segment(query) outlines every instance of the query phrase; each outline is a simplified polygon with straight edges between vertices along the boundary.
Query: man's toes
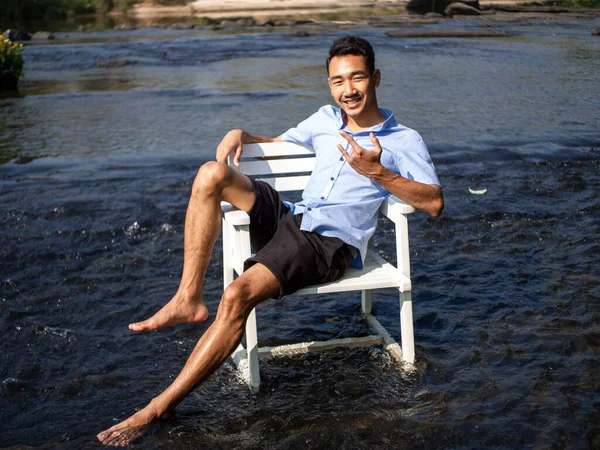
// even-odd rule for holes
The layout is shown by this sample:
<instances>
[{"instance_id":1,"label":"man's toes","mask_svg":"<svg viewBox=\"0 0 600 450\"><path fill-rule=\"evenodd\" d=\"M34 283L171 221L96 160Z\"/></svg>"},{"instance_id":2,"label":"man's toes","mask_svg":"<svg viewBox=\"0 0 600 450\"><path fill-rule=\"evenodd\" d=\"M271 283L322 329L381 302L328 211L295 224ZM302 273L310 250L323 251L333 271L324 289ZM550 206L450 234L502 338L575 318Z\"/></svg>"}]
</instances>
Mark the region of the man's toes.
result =
<instances>
[{"instance_id":1,"label":"man's toes","mask_svg":"<svg viewBox=\"0 0 600 450\"><path fill-rule=\"evenodd\" d=\"M153 323L150 319L142 322L131 323L129 326L129 329L135 331L150 331L154 330L158 328L155 323Z\"/></svg>"}]
</instances>

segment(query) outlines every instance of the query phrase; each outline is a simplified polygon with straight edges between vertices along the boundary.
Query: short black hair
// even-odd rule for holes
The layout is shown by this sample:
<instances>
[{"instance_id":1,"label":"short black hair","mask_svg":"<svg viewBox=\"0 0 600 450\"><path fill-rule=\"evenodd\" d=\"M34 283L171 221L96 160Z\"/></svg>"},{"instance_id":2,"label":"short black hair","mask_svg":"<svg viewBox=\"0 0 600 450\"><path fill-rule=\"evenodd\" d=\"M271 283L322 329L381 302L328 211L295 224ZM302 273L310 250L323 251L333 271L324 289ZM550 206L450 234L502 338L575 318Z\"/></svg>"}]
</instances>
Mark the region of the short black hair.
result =
<instances>
[{"instance_id":1,"label":"short black hair","mask_svg":"<svg viewBox=\"0 0 600 450\"><path fill-rule=\"evenodd\" d=\"M375 58L374 51L371 45L367 40L357 36L345 36L334 41L330 48L328 57L326 61L326 67L328 75L329 73L329 66L332 59L337 56L355 55L364 57L366 65L369 70L370 74L373 74L375 70Z\"/></svg>"}]
</instances>

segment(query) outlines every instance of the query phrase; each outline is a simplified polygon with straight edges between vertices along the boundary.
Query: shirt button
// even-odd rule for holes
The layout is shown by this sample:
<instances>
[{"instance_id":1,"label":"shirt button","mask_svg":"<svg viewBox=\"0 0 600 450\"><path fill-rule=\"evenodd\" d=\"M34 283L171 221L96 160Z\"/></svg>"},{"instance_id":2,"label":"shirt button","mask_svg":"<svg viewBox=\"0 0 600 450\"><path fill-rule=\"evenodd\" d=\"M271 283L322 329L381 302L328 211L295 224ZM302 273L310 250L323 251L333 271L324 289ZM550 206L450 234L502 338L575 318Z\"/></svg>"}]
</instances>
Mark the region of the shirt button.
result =
<instances>
[{"instance_id":1,"label":"shirt button","mask_svg":"<svg viewBox=\"0 0 600 450\"><path fill-rule=\"evenodd\" d=\"M322 200L326 198L323 196L320 197Z\"/></svg>"},{"instance_id":2,"label":"shirt button","mask_svg":"<svg viewBox=\"0 0 600 450\"><path fill-rule=\"evenodd\" d=\"M312 211L312 208L310 207L307 208L308 211Z\"/></svg>"},{"instance_id":3,"label":"shirt button","mask_svg":"<svg viewBox=\"0 0 600 450\"><path fill-rule=\"evenodd\" d=\"M342 157L344 156L340 157L340 161L344 161L344 157Z\"/></svg>"},{"instance_id":4,"label":"shirt button","mask_svg":"<svg viewBox=\"0 0 600 450\"><path fill-rule=\"evenodd\" d=\"M333 180L336 178L332 177L330 179L331 181L335 181Z\"/></svg>"}]
</instances>

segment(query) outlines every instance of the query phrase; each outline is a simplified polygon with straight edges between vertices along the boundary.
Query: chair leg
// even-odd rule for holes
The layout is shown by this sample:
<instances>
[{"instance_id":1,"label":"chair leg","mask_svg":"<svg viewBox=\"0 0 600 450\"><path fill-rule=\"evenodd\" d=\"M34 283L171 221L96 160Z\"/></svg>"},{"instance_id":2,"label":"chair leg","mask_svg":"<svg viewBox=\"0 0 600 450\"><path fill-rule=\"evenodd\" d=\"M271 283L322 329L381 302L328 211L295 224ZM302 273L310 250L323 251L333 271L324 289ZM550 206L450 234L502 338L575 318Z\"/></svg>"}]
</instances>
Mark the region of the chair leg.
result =
<instances>
[{"instance_id":1,"label":"chair leg","mask_svg":"<svg viewBox=\"0 0 600 450\"><path fill-rule=\"evenodd\" d=\"M410 291L406 292L400 292L400 314L401 336L401 341L403 360L408 363L413 364L415 359L414 337L413 324L412 301L412 296Z\"/></svg>"},{"instance_id":2,"label":"chair leg","mask_svg":"<svg viewBox=\"0 0 600 450\"><path fill-rule=\"evenodd\" d=\"M370 314L372 310L372 290L362 290L361 293L361 308L363 313L366 314Z\"/></svg>"},{"instance_id":3,"label":"chair leg","mask_svg":"<svg viewBox=\"0 0 600 450\"><path fill-rule=\"evenodd\" d=\"M256 311L254 308L248 316L246 327L246 334L247 354L249 373L249 378L250 388L253 393L258 393L260 386L259 359L258 358L258 338L257 334Z\"/></svg>"},{"instance_id":4,"label":"chair leg","mask_svg":"<svg viewBox=\"0 0 600 450\"><path fill-rule=\"evenodd\" d=\"M235 236L233 236L234 233L229 224L223 220L222 227L222 236L223 258L223 288L224 290L233 282L234 278L234 273L232 257L232 251L231 244L234 240Z\"/></svg>"}]
</instances>

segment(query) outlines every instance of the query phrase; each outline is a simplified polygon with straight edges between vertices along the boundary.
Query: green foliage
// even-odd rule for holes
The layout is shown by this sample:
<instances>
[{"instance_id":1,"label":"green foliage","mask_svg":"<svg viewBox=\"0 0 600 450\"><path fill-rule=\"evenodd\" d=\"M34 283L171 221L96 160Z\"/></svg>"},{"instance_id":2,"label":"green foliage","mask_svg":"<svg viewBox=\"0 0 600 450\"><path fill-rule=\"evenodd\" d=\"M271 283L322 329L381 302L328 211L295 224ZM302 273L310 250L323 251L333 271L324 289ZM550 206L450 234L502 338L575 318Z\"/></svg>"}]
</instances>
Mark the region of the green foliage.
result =
<instances>
[{"instance_id":1,"label":"green foliage","mask_svg":"<svg viewBox=\"0 0 600 450\"><path fill-rule=\"evenodd\" d=\"M122 13L127 13L133 4L140 0L1 0L3 5L0 8L0 24L9 24L27 20L58 19L63 19L67 17L82 14L91 13L106 14L114 8L118 9Z\"/></svg>"},{"instance_id":2,"label":"green foliage","mask_svg":"<svg viewBox=\"0 0 600 450\"><path fill-rule=\"evenodd\" d=\"M21 53L23 45L15 43L7 39L0 39L0 71L11 70L17 81L23 74L23 59Z\"/></svg>"}]
</instances>

